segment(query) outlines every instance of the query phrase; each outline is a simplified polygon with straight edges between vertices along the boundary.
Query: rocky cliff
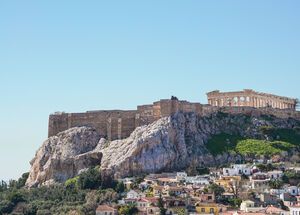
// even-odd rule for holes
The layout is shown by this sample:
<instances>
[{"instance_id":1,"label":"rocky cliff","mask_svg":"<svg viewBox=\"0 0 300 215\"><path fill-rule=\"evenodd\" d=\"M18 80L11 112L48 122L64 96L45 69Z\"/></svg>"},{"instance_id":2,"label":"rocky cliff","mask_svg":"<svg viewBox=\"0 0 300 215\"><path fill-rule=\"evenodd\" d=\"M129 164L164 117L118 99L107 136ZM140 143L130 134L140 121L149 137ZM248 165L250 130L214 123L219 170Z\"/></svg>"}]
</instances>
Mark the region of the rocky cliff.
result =
<instances>
[{"instance_id":1,"label":"rocky cliff","mask_svg":"<svg viewBox=\"0 0 300 215\"><path fill-rule=\"evenodd\" d=\"M206 146L209 139L217 134L223 133L239 135L244 137L260 139L269 138L261 132L261 126L267 126L277 128L287 128L291 129L300 125L300 122L294 119L281 119L271 116L257 118L253 116L243 115L232 115L219 112L206 117L200 117L193 113L177 113L170 117L162 118L149 125L136 128L128 138L109 142L100 136L93 128L85 127L79 127L70 129L48 138L37 152L35 157L31 162L31 166L30 175L27 181L27 186L31 187L33 186L49 184L56 182L62 182L69 178L76 176L82 171L91 166L99 165L104 173L119 177L163 171L171 171L185 169L193 160L202 165L214 165L218 163L223 163L240 159L240 155L232 156L224 155L214 156L209 152Z\"/></svg>"}]
</instances>

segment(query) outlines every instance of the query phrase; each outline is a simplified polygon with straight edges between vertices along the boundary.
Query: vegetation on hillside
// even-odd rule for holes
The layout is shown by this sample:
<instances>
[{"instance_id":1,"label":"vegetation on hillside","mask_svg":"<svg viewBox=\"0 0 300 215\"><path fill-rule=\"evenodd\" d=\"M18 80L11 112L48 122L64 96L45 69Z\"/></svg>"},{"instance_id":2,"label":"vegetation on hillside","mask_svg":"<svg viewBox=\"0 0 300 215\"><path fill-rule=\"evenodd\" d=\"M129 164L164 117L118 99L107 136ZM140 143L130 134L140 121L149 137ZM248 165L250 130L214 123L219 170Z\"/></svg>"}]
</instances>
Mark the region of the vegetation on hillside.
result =
<instances>
[{"instance_id":1,"label":"vegetation on hillside","mask_svg":"<svg viewBox=\"0 0 300 215\"><path fill-rule=\"evenodd\" d=\"M248 139L237 135L222 133L213 136L208 142L206 146L210 152L214 155L221 154L224 152L235 152L244 155L259 155L270 156L283 153L281 152L288 152L292 150L296 147L300 146L300 128L288 129L280 128L276 128L269 126L261 126L260 130L262 134L267 136L269 140Z\"/></svg>"},{"instance_id":2,"label":"vegetation on hillside","mask_svg":"<svg viewBox=\"0 0 300 215\"><path fill-rule=\"evenodd\" d=\"M299 127L293 128L295 129L279 128L275 128L271 126L264 126L260 127L260 129L262 132L264 134L275 140L279 140L283 141L288 142L294 145L300 145L300 129Z\"/></svg>"},{"instance_id":3,"label":"vegetation on hillside","mask_svg":"<svg viewBox=\"0 0 300 215\"><path fill-rule=\"evenodd\" d=\"M245 139L247 140L242 140L238 142L235 148L235 151L240 154L245 155L251 156L260 155L271 156L276 154L280 154L283 152L287 152L292 150L295 146L289 143L281 141L269 141L263 140L249 139Z\"/></svg>"},{"instance_id":4,"label":"vegetation on hillside","mask_svg":"<svg viewBox=\"0 0 300 215\"><path fill-rule=\"evenodd\" d=\"M208 142L206 146L210 152L211 153L214 155L220 154L224 152L229 152L234 151L236 146L239 141L243 139L241 136L237 135L233 135L224 133L219 133L221 134L214 135Z\"/></svg>"},{"instance_id":5,"label":"vegetation on hillside","mask_svg":"<svg viewBox=\"0 0 300 215\"><path fill-rule=\"evenodd\" d=\"M27 172L17 181L10 181L9 183L1 182L0 185L0 214L21 214L30 215L37 214L41 215L52 214L66 214L70 212L74 214L95 214L95 210L98 205L105 202L116 202L124 190L124 185L113 180L101 180L101 174L98 168L91 168L87 171L72 179L67 180L64 185L53 185L49 187L43 187L28 189L24 188L25 182L28 176Z\"/></svg>"}]
</instances>

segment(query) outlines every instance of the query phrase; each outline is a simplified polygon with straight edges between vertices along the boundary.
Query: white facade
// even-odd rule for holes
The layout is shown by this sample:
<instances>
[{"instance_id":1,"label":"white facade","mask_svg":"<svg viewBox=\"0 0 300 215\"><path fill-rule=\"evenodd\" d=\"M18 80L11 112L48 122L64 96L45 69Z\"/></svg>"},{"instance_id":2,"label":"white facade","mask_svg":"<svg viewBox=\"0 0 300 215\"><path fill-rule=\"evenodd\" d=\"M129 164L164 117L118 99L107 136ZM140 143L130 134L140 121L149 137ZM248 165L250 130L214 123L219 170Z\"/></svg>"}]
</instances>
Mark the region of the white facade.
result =
<instances>
[{"instance_id":1,"label":"white facade","mask_svg":"<svg viewBox=\"0 0 300 215\"><path fill-rule=\"evenodd\" d=\"M186 177L185 180L186 183L189 183L197 185L208 185L209 183L209 179L205 177L201 176L195 176L193 177Z\"/></svg>"},{"instance_id":2,"label":"white facade","mask_svg":"<svg viewBox=\"0 0 300 215\"><path fill-rule=\"evenodd\" d=\"M274 195L279 196L284 193L285 193L285 189L270 189L270 194Z\"/></svg>"},{"instance_id":3,"label":"white facade","mask_svg":"<svg viewBox=\"0 0 300 215\"><path fill-rule=\"evenodd\" d=\"M283 176L283 172L281 171L271 171L267 172L267 173L271 180L274 180L279 179Z\"/></svg>"},{"instance_id":4,"label":"white facade","mask_svg":"<svg viewBox=\"0 0 300 215\"><path fill-rule=\"evenodd\" d=\"M223 175L226 176L232 176L243 175L247 175L247 176L251 175L251 169L248 165L244 164L235 164L233 165L229 168L223 168Z\"/></svg>"},{"instance_id":5,"label":"white facade","mask_svg":"<svg viewBox=\"0 0 300 215\"><path fill-rule=\"evenodd\" d=\"M291 206L289 207L290 211L290 215L300 215L300 206Z\"/></svg>"},{"instance_id":6,"label":"white facade","mask_svg":"<svg viewBox=\"0 0 300 215\"><path fill-rule=\"evenodd\" d=\"M182 178L186 178L187 177L187 173L185 172L177 172L176 177Z\"/></svg>"},{"instance_id":7,"label":"white facade","mask_svg":"<svg viewBox=\"0 0 300 215\"><path fill-rule=\"evenodd\" d=\"M136 191L132 190L130 190L127 194L126 198L129 199L138 199L140 197L138 193Z\"/></svg>"},{"instance_id":8,"label":"white facade","mask_svg":"<svg viewBox=\"0 0 300 215\"><path fill-rule=\"evenodd\" d=\"M287 189L287 190L291 195L296 196L297 196L299 192L298 191L298 187L296 186L289 186Z\"/></svg>"}]
</instances>

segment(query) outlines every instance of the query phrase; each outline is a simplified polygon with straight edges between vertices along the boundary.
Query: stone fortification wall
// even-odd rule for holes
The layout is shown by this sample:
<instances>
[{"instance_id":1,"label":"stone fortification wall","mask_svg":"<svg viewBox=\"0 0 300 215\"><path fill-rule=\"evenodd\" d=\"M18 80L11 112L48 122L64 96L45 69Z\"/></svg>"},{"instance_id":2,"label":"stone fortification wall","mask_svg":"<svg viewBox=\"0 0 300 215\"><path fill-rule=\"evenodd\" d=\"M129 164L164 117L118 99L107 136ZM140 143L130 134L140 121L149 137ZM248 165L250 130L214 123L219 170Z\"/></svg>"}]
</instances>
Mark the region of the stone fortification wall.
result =
<instances>
[{"instance_id":1,"label":"stone fortification wall","mask_svg":"<svg viewBox=\"0 0 300 215\"><path fill-rule=\"evenodd\" d=\"M135 122L136 111L128 111L114 110L112 111L91 111L83 113L56 113L49 116L49 121L48 136L53 136L60 132L76 126L88 126L93 127L104 137L110 139L121 139L129 136L130 134L136 127Z\"/></svg>"},{"instance_id":2,"label":"stone fortification wall","mask_svg":"<svg viewBox=\"0 0 300 215\"><path fill-rule=\"evenodd\" d=\"M244 114L254 116L260 116L265 115L272 116L272 115L276 117L285 119L290 118L294 118L300 120L300 112L298 111L291 110L287 109L276 109L269 107L258 108L250 107L215 107L209 106L213 109L212 110L205 113L206 114L210 114L213 112L222 112L232 114Z\"/></svg>"},{"instance_id":3,"label":"stone fortification wall","mask_svg":"<svg viewBox=\"0 0 300 215\"><path fill-rule=\"evenodd\" d=\"M146 105L138 106L136 110L122 111L124 110L100 111L90 111L83 113L57 113L50 115L49 120L48 137L53 136L60 132L76 126L90 126L96 128L99 133L104 137L110 140L121 139L129 136L130 134L136 127L149 124L163 117L168 116L178 111L189 112L195 112L201 115L202 107L200 103L192 103L185 101L180 101L176 99L166 99L155 102L151 105Z\"/></svg>"},{"instance_id":4,"label":"stone fortification wall","mask_svg":"<svg viewBox=\"0 0 300 215\"><path fill-rule=\"evenodd\" d=\"M287 118L292 117L300 120L300 112L298 112L293 109L285 109L266 107L256 108L258 107L244 106L225 106L203 105L199 103L193 103L186 101L182 101L172 98L174 99L168 99L157 101L150 105L142 105L137 107L137 110L130 110L126 111L122 110L102 111L90 111L83 113L56 113L49 116L49 122L48 135L49 137L55 135L60 132L76 126L90 126L95 128L101 135L109 140L122 139L128 137L136 127L149 124L163 117L169 116L179 111L184 112L194 112L201 116L208 116L211 114L219 111L232 114L247 114L256 116L257 115L273 115L282 118Z\"/></svg>"}]
</instances>

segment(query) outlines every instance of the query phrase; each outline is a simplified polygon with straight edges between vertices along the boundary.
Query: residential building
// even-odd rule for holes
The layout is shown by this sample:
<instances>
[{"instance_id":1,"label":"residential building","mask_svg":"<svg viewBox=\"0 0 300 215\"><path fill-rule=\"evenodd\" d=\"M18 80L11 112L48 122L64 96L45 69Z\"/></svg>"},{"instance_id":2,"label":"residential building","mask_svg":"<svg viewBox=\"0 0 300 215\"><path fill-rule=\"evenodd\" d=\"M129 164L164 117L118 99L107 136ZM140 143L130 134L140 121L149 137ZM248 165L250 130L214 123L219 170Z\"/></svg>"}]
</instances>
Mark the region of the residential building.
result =
<instances>
[{"instance_id":1,"label":"residential building","mask_svg":"<svg viewBox=\"0 0 300 215\"><path fill-rule=\"evenodd\" d=\"M96 215L116 215L118 214L117 209L114 208L108 205L99 205L96 210Z\"/></svg>"}]
</instances>

